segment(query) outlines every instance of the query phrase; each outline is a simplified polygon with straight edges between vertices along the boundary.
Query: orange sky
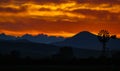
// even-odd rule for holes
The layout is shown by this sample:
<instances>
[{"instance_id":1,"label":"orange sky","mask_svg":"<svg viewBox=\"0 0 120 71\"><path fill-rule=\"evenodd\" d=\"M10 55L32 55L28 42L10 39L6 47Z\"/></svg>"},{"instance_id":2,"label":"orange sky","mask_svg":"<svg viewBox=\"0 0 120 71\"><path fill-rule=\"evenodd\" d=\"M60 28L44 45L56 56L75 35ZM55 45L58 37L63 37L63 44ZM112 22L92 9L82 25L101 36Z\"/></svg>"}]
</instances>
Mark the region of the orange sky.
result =
<instances>
[{"instance_id":1,"label":"orange sky","mask_svg":"<svg viewBox=\"0 0 120 71\"><path fill-rule=\"evenodd\" d=\"M89 31L95 33L97 33L99 30L104 29L108 30L111 34L115 34L118 36L120 36L120 30L119 32L120 24L120 0L0 0L0 33L5 33L11 35L20 36L27 33L35 35L43 33L45 34L58 36L62 36L67 37L72 36L81 31Z\"/></svg>"}]
</instances>

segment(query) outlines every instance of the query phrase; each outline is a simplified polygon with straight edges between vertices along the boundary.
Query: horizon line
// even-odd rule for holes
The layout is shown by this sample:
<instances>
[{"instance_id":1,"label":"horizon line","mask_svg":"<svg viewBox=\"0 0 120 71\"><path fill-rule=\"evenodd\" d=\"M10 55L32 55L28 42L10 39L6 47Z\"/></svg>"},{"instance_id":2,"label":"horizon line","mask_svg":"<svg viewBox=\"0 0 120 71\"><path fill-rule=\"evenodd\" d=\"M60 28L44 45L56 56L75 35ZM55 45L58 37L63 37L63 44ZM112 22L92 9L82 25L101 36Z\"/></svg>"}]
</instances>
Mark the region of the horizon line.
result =
<instances>
[{"instance_id":1,"label":"horizon line","mask_svg":"<svg viewBox=\"0 0 120 71\"><path fill-rule=\"evenodd\" d=\"M81 31L77 33L70 33L66 32L56 33L37 33L39 32L32 33L34 32L30 33L27 33L23 32L25 33L15 32L9 33L11 32L7 33L8 32L4 33L6 32L0 32L0 34L4 34L9 36L20 37L21 37L27 34L33 36L41 35L45 35L49 37L53 36L56 37L60 37L67 38L72 37L79 33L84 32L88 32L92 34L97 35L97 33L95 32L85 31ZM120 39L120 35L116 35L118 39L119 37ZM111 35L113 35L112 33ZM114 35L115 35L115 34L114 33Z\"/></svg>"}]
</instances>

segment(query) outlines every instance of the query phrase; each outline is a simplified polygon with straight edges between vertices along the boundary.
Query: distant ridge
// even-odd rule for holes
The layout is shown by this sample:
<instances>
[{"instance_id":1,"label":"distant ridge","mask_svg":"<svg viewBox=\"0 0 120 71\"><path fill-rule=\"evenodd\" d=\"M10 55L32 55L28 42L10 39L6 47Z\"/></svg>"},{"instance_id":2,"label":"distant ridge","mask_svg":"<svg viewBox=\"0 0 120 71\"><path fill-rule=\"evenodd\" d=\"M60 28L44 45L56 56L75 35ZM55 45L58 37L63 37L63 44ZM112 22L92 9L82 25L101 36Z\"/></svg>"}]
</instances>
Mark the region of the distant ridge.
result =
<instances>
[{"instance_id":1,"label":"distant ridge","mask_svg":"<svg viewBox=\"0 0 120 71\"><path fill-rule=\"evenodd\" d=\"M54 45L59 46L67 46L77 48L88 49L97 50L101 50L102 49L102 45L99 41L96 35L91 33L87 31L82 31L84 32L81 32L72 37L68 38L61 42L53 43ZM107 44L107 48L110 50L120 50L120 39L113 39L111 38Z\"/></svg>"},{"instance_id":2,"label":"distant ridge","mask_svg":"<svg viewBox=\"0 0 120 71\"><path fill-rule=\"evenodd\" d=\"M99 41L96 35L93 34L87 31L82 31L84 32L81 32L77 34L72 37L64 39L58 42L56 42L49 44L44 43L40 43L33 41L34 37L36 39L41 39L45 37L45 38L49 36L42 34L41 34L37 36L34 36L27 34L21 37L16 37L10 36L3 34L0 35L0 49L2 53L8 53L12 51L12 50L16 50L20 51L22 56L30 56L34 58L39 57L43 57L50 56L57 53L61 47L67 46L73 49L74 54L76 57L87 58L85 57L95 56L95 57L100 55L101 53L102 45ZM120 51L120 39L113 39L111 38L109 42L107 44L107 49L108 53L110 50L110 52L115 50ZM53 39L51 40L55 41ZM112 53L108 54L111 55L111 54ZM54 36L52 36L53 37L54 39ZM12 39L13 38L15 39ZM28 39L30 40L27 40Z\"/></svg>"},{"instance_id":3,"label":"distant ridge","mask_svg":"<svg viewBox=\"0 0 120 71\"><path fill-rule=\"evenodd\" d=\"M62 37L48 36L44 34L40 34L35 36L29 35L31 34L26 34L20 37L18 37L7 35L3 33L1 34L0 35L0 39L7 40L27 40L32 42L41 43L46 43L47 44L60 41L63 41L65 39Z\"/></svg>"},{"instance_id":4,"label":"distant ridge","mask_svg":"<svg viewBox=\"0 0 120 71\"><path fill-rule=\"evenodd\" d=\"M16 38L16 37L9 35L7 35L3 33L0 34L0 39L9 40L15 40Z\"/></svg>"}]
</instances>

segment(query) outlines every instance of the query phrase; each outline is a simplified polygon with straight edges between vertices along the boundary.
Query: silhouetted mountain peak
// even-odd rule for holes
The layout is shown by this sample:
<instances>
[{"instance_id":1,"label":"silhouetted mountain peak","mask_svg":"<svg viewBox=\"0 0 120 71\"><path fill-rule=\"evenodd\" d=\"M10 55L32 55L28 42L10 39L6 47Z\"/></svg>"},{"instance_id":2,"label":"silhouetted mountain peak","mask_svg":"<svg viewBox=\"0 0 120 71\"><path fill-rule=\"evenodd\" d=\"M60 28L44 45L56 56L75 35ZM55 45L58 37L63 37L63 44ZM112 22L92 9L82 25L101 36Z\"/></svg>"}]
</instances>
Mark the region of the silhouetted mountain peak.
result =
<instances>
[{"instance_id":1,"label":"silhouetted mountain peak","mask_svg":"<svg viewBox=\"0 0 120 71\"><path fill-rule=\"evenodd\" d=\"M39 34L33 37L38 38L47 38L49 36L45 34Z\"/></svg>"},{"instance_id":2,"label":"silhouetted mountain peak","mask_svg":"<svg viewBox=\"0 0 120 71\"><path fill-rule=\"evenodd\" d=\"M50 43L59 41L63 41L64 39L65 38L61 38L53 36L49 36L45 34L40 34L33 36L29 34L26 34L22 36L17 39L26 39L33 42L42 43Z\"/></svg>"},{"instance_id":3,"label":"silhouetted mountain peak","mask_svg":"<svg viewBox=\"0 0 120 71\"><path fill-rule=\"evenodd\" d=\"M78 35L91 35L92 34L93 35L91 32L87 31L83 31L77 34Z\"/></svg>"},{"instance_id":4,"label":"silhouetted mountain peak","mask_svg":"<svg viewBox=\"0 0 120 71\"><path fill-rule=\"evenodd\" d=\"M1 33L0 35L0 39L9 40L15 40L17 38L14 36L6 35L5 33Z\"/></svg>"},{"instance_id":5,"label":"silhouetted mountain peak","mask_svg":"<svg viewBox=\"0 0 120 71\"><path fill-rule=\"evenodd\" d=\"M26 34L21 37L25 38L29 38L33 36L29 34L28 34Z\"/></svg>"},{"instance_id":6,"label":"silhouetted mountain peak","mask_svg":"<svg viewBox=\"0 0 120 71\"><path fill-rule=\"evenodd\" d=\"M5 33L1 33L0 36L2 35L5 36Z\"/></svg>"},{"instance_id":7,"label":"silhouetted mountain peak","mask_svg":"<svg viewBox=\"0 0 120 71\"><path fill-rule=\"evenodd\" d=\"M39 34L36 36L48 36L48 35L41 33L43 34Z\"/></svg>"},{"instance_id":8,"label":"silhouetted mountain peak","mask_svg":"<svg viewBox=\"0 0 120 71\"><path fill-rule=\"evenodd\" d=\"M91 33L87 31L82 31L84 32L81 32L72 37L65 40L61 42L55 43L55 45L62 46L68 46L80 48L85 49L93 49L98 50L102 48L100 47L101 45L99 41L98 40L96 35Z\"/></svg>"},{"instance_id":9,"label":"silhouetted mountain peak","mask_svg":"<svg viewBox=\"0 0 120 71\"><path fill-rule=\"evenodd\" d=\"M87 31L83 31L79 33L72 37L73 38L87 38L95 36L95 35Z\"/></svg>"}]
</instances>

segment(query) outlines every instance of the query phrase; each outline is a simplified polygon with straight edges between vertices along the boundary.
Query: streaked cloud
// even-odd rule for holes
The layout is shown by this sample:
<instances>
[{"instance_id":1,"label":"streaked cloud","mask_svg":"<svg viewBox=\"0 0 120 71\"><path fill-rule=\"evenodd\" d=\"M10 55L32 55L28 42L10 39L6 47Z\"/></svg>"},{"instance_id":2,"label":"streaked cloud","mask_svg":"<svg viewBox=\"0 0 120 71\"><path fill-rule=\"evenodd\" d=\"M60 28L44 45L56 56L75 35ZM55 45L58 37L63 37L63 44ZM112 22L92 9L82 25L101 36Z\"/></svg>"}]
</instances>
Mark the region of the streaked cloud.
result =
<instances>
[{"instance_id":1,"label":"streaked cloud","mask_svg":"<svg viewBox=\"0 0 120 71\"><path fill-rule=\"evenodd\" d=\"M119 34L120 32L118 31L117 31L120 27L119 23L120 17L120 4L119 6L120 0L80 0L8 0L3 0L1 1L0 2L0 32L4 32L9 33L11 32L11 34L15 32L19 32L18 34L21 32L23 34L28 32L32 34L41 33L45 33L49 34L53 33L57 35L60 34L64 36L65 36L65 33L70 35L74 33L76 33L83 30L89 30L87 31L97 32L98 30L106 28L115 33ZM29 31L33 31L34 32L29 32ZM100 26L98 27L96 28L96 26ZM96 29L96 31L94 30ZM64 31L64 35L63 33ZM93 26L90 26L91 25Z\"/></svg>"}]
</instances>

